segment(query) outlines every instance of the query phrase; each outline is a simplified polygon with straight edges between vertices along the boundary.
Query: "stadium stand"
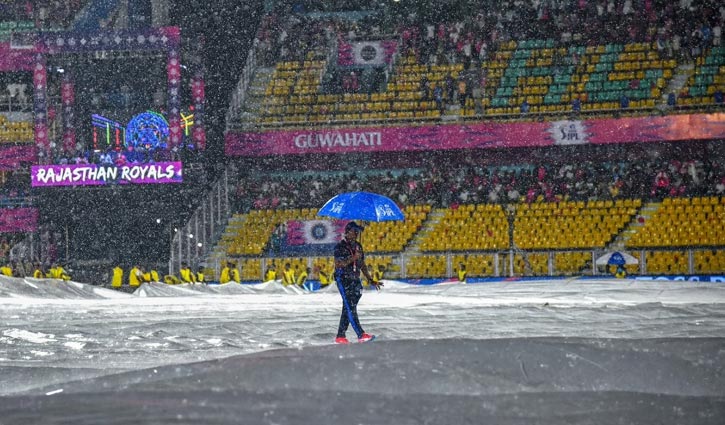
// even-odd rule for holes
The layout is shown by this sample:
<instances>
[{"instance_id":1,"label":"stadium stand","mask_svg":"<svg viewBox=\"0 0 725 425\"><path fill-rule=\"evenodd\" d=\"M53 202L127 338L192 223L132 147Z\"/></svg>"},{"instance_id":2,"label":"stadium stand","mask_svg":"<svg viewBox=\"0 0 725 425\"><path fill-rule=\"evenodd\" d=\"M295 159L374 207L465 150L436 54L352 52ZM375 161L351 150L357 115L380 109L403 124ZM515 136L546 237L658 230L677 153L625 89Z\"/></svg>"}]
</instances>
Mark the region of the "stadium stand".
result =
<instances>
[{"instance_id":1,"label":"stadium stand","mask_svg":"<svg viewBox=\"0 0 725 425\"><path fill-rule=\"evenodd\" d=\"M510 10L475 14L477 5L468 5L474 14L452 21L427 20L416 14L396 16L396 27L388 27L384 18L370 18L363 23L343 14L335 20L294 13L284 18L274 14L260 30L259 55L274 63L281 56L264 91L263 106L256 120L240 123L245 127L252 127L404 121L435 121L454 117L458 119L547 117L578 113L598 115L651 113L667 105L667 94L679 88L678 75L689 75L679 67L694 60L696 69L676 98L675 105L713 105L715 92L722 92L721 69L722 49L712 30L719 22L705 9L706 23L697 28L700 17L658 3L652 4L645 22L637 22L628 8L604 9L585 2L579 8L542 2L535 11L525 4L510 5ZM381 84L357 83L372 73L361 67L340 67L334 63L341 43L351 41L350 34L357 38L394 39L399 45L399 52L385 68L386 81ZM336 75L350 71L356 82L352 84ZM268 40L271 27L283 33L278 40ZM523 31L517 23L526 16L532 24ZM309 41L310 48L300 48L299 39Z\"/></svg>"},{"instance_id":2,"label":"stadium stand","mask_svg":"<svg viewBox=\"0 0 725 425\"><path fill-rule=\"evenodd\" d=\"M26 117L13 114L12 115L0 114L0 143L5 144L28 144L33 142L34 138L34 134L32 126L32 121Z\"/></svg>"},{"instance_id":3,"label":"stadium stand","mask_svg":"<svg viewBox=\"0 0 725 425\"><path fill-rule=\"evenodd\" d=\"M604 248L633 218L641 205L640 200L625 200L619 199L615 201L609 200L568 202L523 204L518 211L514 225L517 231L515 239L515 243L519 248L532 250L549 249Z\"/></svg>"},{"instance_id":4,"label":"stadium stand","mask_svg":"<svg viewBox=\"0 0 725 425\"><path fill-rule=\"evenodd\" d=\"M336 193L355 190L380 191L405 208L405 222L370 223L363 237L371 266L383 265L390 277L451 278L459 264L464 264L472 277L515 275L570 275L606 273L593 262L603 252L626 249L642 261L641 266L628 266L629 272L666 274L713 273L722 265L721 199L725 194L721 139L685 143L653 143L646 146L554 146L549 148L408 152L257 158L226 158L230 165L228 216L189 223L189 211L176 217L177 238L168 227L153 229L154 239L129 256L143 258L172 239L172 264L183 258L216 278L221 264L230 259L240 265L243 281L260 281L269 266L333 270L331 257L321 254L302 256L280 251L286 222L319 219L315 211ZM373 125L384 128L476 123L533 122L714 112L721 113L725 55L720 44L722 16L709 2L695 11L657 1L643 3L641 16L626 2L516 2L491 9L489 3L465 2L460 9L444 17L427 3L325 5L303 1L294 4L269 3L245 69L229 109L227 128L252 132ZM60 95L61 68L77 76L78 91L89 94L78 101L77 116L96 111L127 118L137 109L165 104L154 88L164 81L164 64L153 53L49 63L49 92L52 99ZM138 208L118 223L99 224L126 244L133 245L134 223L183 199L201 197L189 184L171 196L150 189L133 196L116 190L102 196L108 203L123 200ZM93 233L83 226L87 201L59 202L84 218L60 220L72 228L71 255L85 260L93 257ZM92 18L77 14L87 2L76 1L58 16L62 26L120 27L138 24L110 10ZM10 126L8 116L0 125L0 142L23 143L32 140L31 119L24 126ZM199 223L210 228L200 250L181 236ZM377 49L375 63L365 64L356 42L370 40ZM52 202L52 195L43 194L43 202ZM79 139L92 138L80 130ZM195 199L194 208L207 201ZM147 205L151 196L160 202Z\"/></svg>"},{"instance_id":5,"label":"stadium stand","mask_svg":"<svg viewBox=\"0 0 725 425\"><path fill-rule=\"evenodd\" d=\"M633 236L628 242L628 247L706 247L718 245L725 239L723 224L725 217L725 199L713 196L711 197L701 197L665 198L645 223L642 229Z\"/></svg>"},{"instance_id":6,"label":"stadium stand","mask_svg":"<svg viewBox=\"0 0 725 425\"><path fill-rule=\"evenodd\" d=\"M719 110L722 87L723 58L720 44L722 17L711 4L695 10L656 2L646 3L642 19L627 4L600 5L595 2L511 4L492 11L484 5L468 4L459 15L441 17L425 4L396 6L361 17L354 14L325 15L275 8L257 33L256 55L263 58L250 84L246 112L229 120L228 128L262 132L283 129L346 126L409 126L482 121L529 121L657 115ZM632 273L680 274L714 270L721 256L721 235L702 220L717 220L721 217L701 210L704 199L720 199L725 194L719 140L690 144L683 150L667 143L647 146L548 148L521 155L503 150L454 154L384 155L353 159L341 172L353 173L357 164L377 164L370 175L355 175L351 185L347 177L329 176L325 164L314 164L308 180L289 179L268 173L270 167L296 174L304 166L283 161L258 166L243 158L234 204L248 215L267 209L270 217L294 207L312 214L334 194L351 190L370 190L385 193L401 205L428 208L427 214L407 242L391 251L391 274L413 278L451 277L458 264L465 264L470 276L577 274L610 272L594 266L596 256L609 250L626 249L643 263L626 267ZM352 62L345 46L359 40L393 40L398 51L381 67L383 80ZM267 258L275 226L267 222L244 232L261 231L251 239L227 234L218 252L236 244L254 245L255 254L242 254L239 250L225 254ZM669 204L698 204L698 209L679 212L691 218L665 215ZM403 178L374 179L373 174L399 173L407 165L412 171ZM367 241L374 251L376 239L389 237L390 231L376 234ZM317 263L319 256L297 261L298 266ZM337 162L339 158L331 155L311 162ZM669 231L671 222L683 230Z\"/></svg>"},{"instance_id":7,"label":"stadium stand","mask_svg":"<svg viewBox=\"0 0 725 425\"><path fill-rule=\"evenodd\" d=\"M694 74L690 76L677 101L679 106L688 106L709 103L723 103L722 97L725 90L725 48L722 46L714 46L705 50L705 53L695 59ZM718 92L719 99L715 99Z\"/></svg>"},{"instance_id":8,"label":"stadium stand","mask_svg":"<svg viewBox=\"0 0 725 425\"><path fill-rule=\"evenodd\" d=\"M218 256L274 258L271 242L280 225L287 220L319 219L314 213L330 196L345 190L376 190L402 202L409 220L402 223L373 223L365 240L368 251L393 254L387 269L392 276L404 273L409 277L448 277L459 262L466 264L471 277L499 275L509 268L509 248L514 247L513 268L515 273L545 275L553 272L568 275L585 273L592 269L593 254L617 246L638 251L647 247L637 245L635 237L623 238L634 230L640 238L649 230L640 228L640 221L653 205L684 202L699 193L708 195L701 199L721 199L723 170L721 164L711 162L706 152L717 145L702 143L684 149L693 159L682 161L683 150L678 146L657 145L650 153L652 158L628 162L627 158L636 157L637 148L576 148L578 155L589 160L572 164L571 149L549 150L546 164L521 164L522 157L510 153L499 156L495 165L466 158L466 153L444 158L421 156L418 168L371 170L358 174L324 171L305 171L303 177L294 172L285 173L257 170L243 169L241 176L254 175L254 179L240 177L237 192L249 201L238 204L238 208L250 210L233 218L217 250ZM259 279L263 264L254 263L255 272L244 276L249 280ZM654 272L676 274L679 268L660 269L654 256ZM662 170L672 177L666 187L659 187ZM314 258L297 260L297 265L316 265ZM448 163L444 169L422 164ZM648 225L660 228L652 218L647 218ZM302 195L302 187L311 189L309 195ZM600 157L609 157L608 162L595 162ZM533 152L532 158L540 157L540 152ZM378 241L387 243L382 249ZM711 238L720 237L711 231ZM513 226L510 234L509 219Z\"/></svg>"}]
</instances>

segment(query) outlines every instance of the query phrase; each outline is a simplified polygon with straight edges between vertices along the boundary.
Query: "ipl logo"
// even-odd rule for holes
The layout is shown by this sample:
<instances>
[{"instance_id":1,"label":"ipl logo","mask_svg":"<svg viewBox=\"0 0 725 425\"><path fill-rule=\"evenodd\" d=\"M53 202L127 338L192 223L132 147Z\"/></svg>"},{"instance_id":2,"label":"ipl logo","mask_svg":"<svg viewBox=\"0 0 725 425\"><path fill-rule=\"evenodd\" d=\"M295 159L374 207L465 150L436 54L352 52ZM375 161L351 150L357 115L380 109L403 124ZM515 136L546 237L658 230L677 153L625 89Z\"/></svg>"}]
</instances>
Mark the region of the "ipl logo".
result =
<instances>
[{"instance_id":1,"label":"ipl logo","mask_svg":"<svg viewBox=\"0 0 725 425\"><path fill-rule=\"evenodd\" d=\"M588 143L588 136L585 125L580 121L559 121L553 122L548 132L553 136L555 146L556 145L565 145L584 144Z\"/></svg>"}]
</instances>

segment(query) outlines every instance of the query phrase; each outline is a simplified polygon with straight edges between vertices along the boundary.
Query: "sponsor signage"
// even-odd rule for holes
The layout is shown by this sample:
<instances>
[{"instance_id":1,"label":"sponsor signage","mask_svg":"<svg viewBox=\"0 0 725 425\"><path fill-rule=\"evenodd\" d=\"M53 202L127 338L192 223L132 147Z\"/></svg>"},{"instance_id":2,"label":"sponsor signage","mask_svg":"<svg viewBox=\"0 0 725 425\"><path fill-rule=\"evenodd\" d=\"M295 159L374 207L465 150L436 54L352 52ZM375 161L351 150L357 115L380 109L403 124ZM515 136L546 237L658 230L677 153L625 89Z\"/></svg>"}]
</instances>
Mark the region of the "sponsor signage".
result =
<instances>
[{"instance_id":1,"label":"sponsor signage","mask_svg":"<svg viewBox=\"0 0 725 425\"><path fill-rule=\"evenodd\" d=\"M111 184L149 184L182 183L182 162L160 162L153 163L128 164L120 166L112 165L80 164L76 165L39 165L31 167L31 181L32 187L106 185Z\"/></svg>"},{"instance_id":2,"label":"sponsor signage","mask_svg":"<svg viewBox=\"0 0 725 425\"><path fill-rule=\"evenodd\" d=\"M636 276L630 277L636 280L645 280L650 281L654 280L659 281L679 281L698 282L702 282L725 283L725 275L654 275L652 276Z\"/></svg>"},{"instance_id":3,"label":"sponsor signage","mask_svg":"<svg viewBox=\"0 0 725 425\"><path fill-rule=\"evenodd\" d=\"M601 144L705 140L725 138L725 113L699 114L611 119L569 120L550 122L517 122L513 123L493 122L402 127L370 127L329 129L279 130L260 132L228 132L225 136L225 151L228 156L260 156L317 153L371 152L530 147L582 144Z\"/></svg>"}]
</instances>

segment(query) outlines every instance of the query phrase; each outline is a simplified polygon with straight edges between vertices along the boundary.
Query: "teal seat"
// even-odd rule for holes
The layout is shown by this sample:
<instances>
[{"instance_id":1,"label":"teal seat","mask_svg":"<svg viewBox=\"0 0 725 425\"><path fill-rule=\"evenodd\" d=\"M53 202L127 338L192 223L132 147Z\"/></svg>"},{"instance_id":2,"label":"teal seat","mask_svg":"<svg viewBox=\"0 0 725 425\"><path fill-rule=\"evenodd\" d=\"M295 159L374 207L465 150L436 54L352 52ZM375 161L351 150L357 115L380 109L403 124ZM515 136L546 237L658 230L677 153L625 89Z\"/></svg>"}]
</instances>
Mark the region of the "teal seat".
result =
<instances>
[{"instance_id":1,"label":"teal seat","mask_svg":"<svg viewBox=\"0 0 725 425\"><path fill-rule=\"evenodd\" d=\"M561 101L561 96L556 94L547 94L544 98L544 104L546 105L559 104Z\"/></svg>"},{"instance_id":2,"label":"teal seat","mask_svg":"<svg viewBox=\"0 0 725 425\"><path fill-rule=\"evenodd\" d=\"M571 80L571 75L570 75L561 74L554 77L554 82L557 84L569 84Z\"/></svg>"}]
</instances>

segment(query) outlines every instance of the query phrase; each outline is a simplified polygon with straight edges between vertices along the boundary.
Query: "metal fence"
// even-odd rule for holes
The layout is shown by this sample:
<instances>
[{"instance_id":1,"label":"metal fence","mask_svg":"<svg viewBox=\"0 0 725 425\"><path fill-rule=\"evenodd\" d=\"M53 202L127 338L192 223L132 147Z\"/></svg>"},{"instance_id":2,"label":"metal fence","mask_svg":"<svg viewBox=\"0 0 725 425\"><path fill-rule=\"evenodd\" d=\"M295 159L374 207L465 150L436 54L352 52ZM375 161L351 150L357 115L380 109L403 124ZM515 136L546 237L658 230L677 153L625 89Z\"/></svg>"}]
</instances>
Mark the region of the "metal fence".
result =
<instances>
[{"instance_id":1,"label":"metal fence","mask_svg":"<svg viewBox=\"0 0 725 425\"><path fill-rule=\"evenodd\" d=\"M192 215L190 219L182 227L172 229L169 266L169 274L177 274L182 261L195 268L203 263L222 233L230 215L228 188L229 171L227 168L221 177L213 184L212 188L207 194L201 204Z\"/></svg>"},{"instance_id":2,"label":"metal fence","mask_svg":"<svg viewBox=\"0 0 725 425\"><path fill-rule=\"evenodd\" d=\"M497 277L501 278L516 277L591 276L612 276L616 270L616 265L597 265L597 260L609 251L598 249L570 251L529 251L515 250L492 252L471 252L371 254L367 255L368 264L386 264L384 277L390 279L455 278L461 265L465 266L468 277ZM623 267L629 275L717 275L725 273L725 248L648 249L624 250L639 260L637 264L628 264ZM271 257L233 258L239 268L252 267L257 270L247 270L243 275L245 280L254 281L264 280L264 271L272 264L277 265L279 275L279 266L290 261L312 269L316 263L332 262L331 257ZM207 266L218 271L226 259L216 259Z\"/></svg>"}]
</instances>

